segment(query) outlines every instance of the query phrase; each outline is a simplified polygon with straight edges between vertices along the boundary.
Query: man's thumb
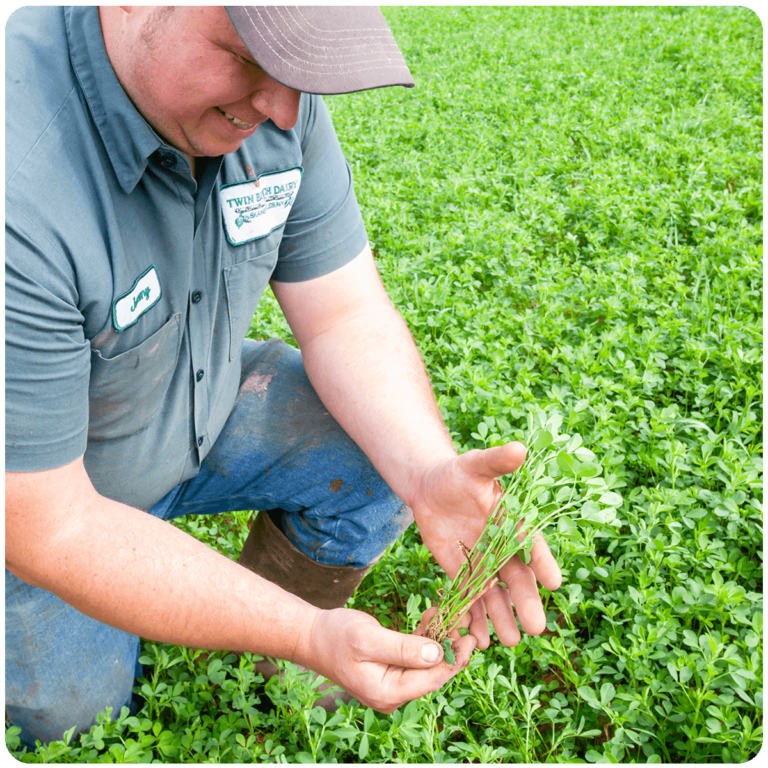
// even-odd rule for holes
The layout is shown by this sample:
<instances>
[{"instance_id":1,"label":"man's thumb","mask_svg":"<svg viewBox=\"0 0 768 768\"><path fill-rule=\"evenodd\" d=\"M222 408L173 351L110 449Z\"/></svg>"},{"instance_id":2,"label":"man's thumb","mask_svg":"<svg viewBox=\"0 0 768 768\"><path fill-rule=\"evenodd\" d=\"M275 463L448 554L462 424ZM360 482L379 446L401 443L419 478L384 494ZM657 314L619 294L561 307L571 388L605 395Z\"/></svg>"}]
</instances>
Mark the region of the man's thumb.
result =
<instances>
[{"instance_id":1,"label":"man's thumb","mask_svg":"<svg viewBox=\"0 0 768 768\"><path fill-rule=\"evenodd\" d=\"M460 457L469 473L487 479L492 479L516 471L524 463L527 453L525 446L519 442L512 442L503 445L480 450L476 449L461 455Z\"/></svg>"},{"instance_id":2,"label":"man's thumb","mask_svg":"<svg viewBox=\"0 0 768 768\"><path fill-rule=\"evenodd\" d=\"M436 643L427 641L421 644L420 653L421 660L431 665L439 661L443 655L443 649Z\"/></svg>"},{"instance_id":3,"label":"man's thumb","mask_svg":"<svg viewBox=\"0 0 768 768\"><path fill-rule=\"evenodd\" d=\"M423 669L432 667L443 659L443 648L435 642L425 638L384 629L381 633L377 635L378 651L374 653L377 661L406 668Z\"/></svg>"}]
</instances>

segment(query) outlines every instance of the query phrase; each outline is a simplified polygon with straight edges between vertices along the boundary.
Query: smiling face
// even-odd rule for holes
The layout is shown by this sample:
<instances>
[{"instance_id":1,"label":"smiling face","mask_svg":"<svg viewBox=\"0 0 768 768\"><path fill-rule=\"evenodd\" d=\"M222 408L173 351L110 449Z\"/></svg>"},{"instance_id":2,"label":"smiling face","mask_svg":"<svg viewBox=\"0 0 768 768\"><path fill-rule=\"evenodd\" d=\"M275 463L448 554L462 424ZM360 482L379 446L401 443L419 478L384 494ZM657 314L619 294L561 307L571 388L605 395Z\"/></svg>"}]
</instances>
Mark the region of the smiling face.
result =
<instances>
[{"instance_id":1,"label":"smiling face","mask_svg":"<svg viewBox=\"0 0 768 768\"><path fill-rule=\"evenodd\" d=\"M99 10L108 55L121 84L141 114L167 142L189 156L216 156L236 151L244 139L253 134L260 123L270 119L283 131L292 128L297 120L300 93L280 84L259 68L238 36L223 7L178 7L172 8L106 6Z\"/></svg>"}]
</instances>

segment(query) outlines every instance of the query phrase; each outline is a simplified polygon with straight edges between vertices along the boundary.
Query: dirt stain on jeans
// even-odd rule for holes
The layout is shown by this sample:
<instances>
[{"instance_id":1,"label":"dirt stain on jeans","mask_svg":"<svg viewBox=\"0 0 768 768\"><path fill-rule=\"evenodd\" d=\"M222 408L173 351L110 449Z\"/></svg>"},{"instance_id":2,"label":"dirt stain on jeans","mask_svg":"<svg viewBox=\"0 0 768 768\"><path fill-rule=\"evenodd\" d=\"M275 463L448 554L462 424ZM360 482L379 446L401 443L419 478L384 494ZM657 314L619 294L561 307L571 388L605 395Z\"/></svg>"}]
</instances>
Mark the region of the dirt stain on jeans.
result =
<instances>
[{"instance_id":1,"label":"dirt stain on jeans","mask_svg":"<svg viewBox=\"0 0 768 768\"><path fill-rule=\"evenodd\" d=\"M335 493L339 492L343 484L343 479L334 479L328 488Z\"/></svg>"},{"instance_id":2,"label":"dirt stain on jeans","mask_svg":"<svg viewBox=\"0 0 768 768\"><path fill-rule=\"evenodd\" d=\"M242 384L240 388L240 392L262 393L266 391L269 384L276 374L267 374L263 375L255 373L247 378Z\"/></svg>"}]
</instances>

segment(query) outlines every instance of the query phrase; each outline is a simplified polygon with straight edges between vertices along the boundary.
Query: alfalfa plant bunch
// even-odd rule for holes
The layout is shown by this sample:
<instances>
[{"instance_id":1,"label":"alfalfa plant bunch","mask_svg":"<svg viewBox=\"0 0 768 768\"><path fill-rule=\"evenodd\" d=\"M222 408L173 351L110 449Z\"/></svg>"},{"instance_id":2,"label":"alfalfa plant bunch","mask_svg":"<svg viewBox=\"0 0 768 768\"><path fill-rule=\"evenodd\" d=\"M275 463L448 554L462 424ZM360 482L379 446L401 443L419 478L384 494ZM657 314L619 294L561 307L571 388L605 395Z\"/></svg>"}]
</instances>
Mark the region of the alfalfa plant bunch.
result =
<instances>
[{"instance_id":1,"label":"alfalfa plant bunch","mask_svg":"<svg viewBox=\"0 0 768 768\"><path fill-rule=\"evenodd\" d=\"M426 636L439 642L450 652L448 636L473 603L500 582L499 569L516 554L526 563L530 562L531 550L538 535L546 532L551 542L551 527L557 522L557 536L572 537L583 526L618 525L616 510L622 503L622 497L610 489L601 475L603 470L594 453L583 445L582 436L558 433L563 420L559 413L538 411L528 415L528 435L525 441L529 454L523 466L502 485L502 494L480 537L470 550L463 541L456 541L465 559L454 580L438 591L439 601L437 612L426 627ZM466 634L467 630L462 628L459 633Z\"/></svg>"}]
</instances>

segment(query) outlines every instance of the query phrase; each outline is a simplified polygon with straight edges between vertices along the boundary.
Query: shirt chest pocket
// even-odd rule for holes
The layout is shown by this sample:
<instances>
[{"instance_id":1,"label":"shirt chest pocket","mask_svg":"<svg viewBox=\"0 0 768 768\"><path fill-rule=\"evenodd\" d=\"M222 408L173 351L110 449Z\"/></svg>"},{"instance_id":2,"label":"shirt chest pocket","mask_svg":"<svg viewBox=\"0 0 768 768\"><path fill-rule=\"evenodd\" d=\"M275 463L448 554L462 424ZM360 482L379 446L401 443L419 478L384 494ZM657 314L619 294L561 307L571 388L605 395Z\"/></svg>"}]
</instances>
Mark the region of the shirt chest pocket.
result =
<instances>
[{"instance_id":1,"label":"shirt chest pocket","mask_svg":"<svg viewBox=\"0 0 768 768\"><path fill-rule=\"evenodd\" d=\"M277 262L278 248L256 257L225 268L223 272L226 292L230 337L229 361L238 359L243 341L247 334L258 303L267 285Z\"/></svg>"},{"instance_id":2,"label":"shirt chest pocket","mask_svg":"<svg viewBox=\"0 0 768 768\"><path fill-rule=\"evenodd\" d=\"M162 406L177 364L181 338L181 312L172 316L165 325L138 346L109 359L103 357L98 349L92 349L89 394L89 440L107 440L134 434L148 427Z\"/></svg>"}]
</instances>

